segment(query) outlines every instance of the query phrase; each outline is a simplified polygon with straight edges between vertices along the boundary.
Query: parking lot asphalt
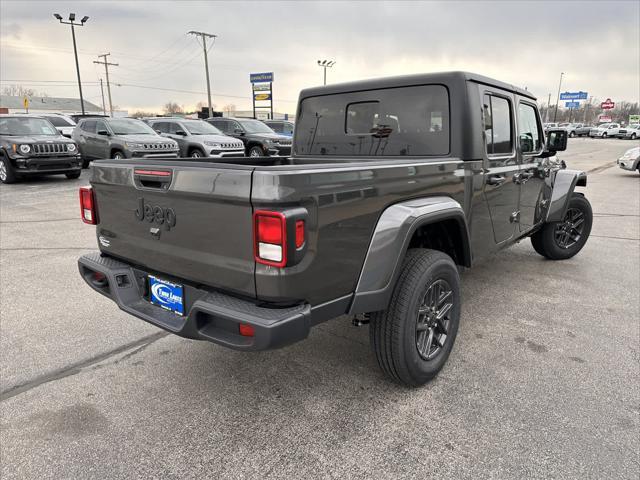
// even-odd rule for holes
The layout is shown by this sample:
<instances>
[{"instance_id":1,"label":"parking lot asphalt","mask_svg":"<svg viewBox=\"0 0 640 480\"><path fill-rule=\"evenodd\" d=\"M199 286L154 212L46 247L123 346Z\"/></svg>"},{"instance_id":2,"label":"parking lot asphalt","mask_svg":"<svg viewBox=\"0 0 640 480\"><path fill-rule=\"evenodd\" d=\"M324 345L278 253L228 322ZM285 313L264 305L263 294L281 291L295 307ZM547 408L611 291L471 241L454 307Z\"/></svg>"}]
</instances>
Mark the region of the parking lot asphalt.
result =
<instances>
[{"instance_id":1,"label":"parking lot asphalt","mask_svg":"<svg viewBox=\"0 0 640 480\"><path fill-rule=\"evenodd\" d=\"M562 157L570 167L590 171L588 185L584 191L594 207L594 225L590 240L579 255L562 263L543 260L526 240L462 273L464 306L457 342L447 365L437 379L421 389L406 389L390 383L378 369L368 343L368 327L354 328L345 317L317 326L307 340L281 350L248 354L173 336L128 315L86 286L77 273L76 257L96 249L94 229L80 222L76 188L87 183L87 171L75 182L56 176L0 187L0 335L1 385L0 478L120 478L143 477L188 478L418 478L639 478L640 467L640 175L614 167L616 157L638 143L616 140L572 139Z\"/></svg>"}]
</instances>

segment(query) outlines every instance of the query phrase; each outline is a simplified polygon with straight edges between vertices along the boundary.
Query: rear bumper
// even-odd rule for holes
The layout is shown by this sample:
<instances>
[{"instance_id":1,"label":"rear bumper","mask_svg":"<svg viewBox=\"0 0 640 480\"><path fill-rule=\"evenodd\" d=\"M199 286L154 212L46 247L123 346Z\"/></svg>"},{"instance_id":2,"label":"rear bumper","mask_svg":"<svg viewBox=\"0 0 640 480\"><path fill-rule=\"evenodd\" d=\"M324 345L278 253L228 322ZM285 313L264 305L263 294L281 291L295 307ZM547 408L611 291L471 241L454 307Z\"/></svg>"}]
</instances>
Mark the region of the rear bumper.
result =
<instances>
[{"instance_id":1,"label":"rear bumper","mask_svg":"<svg viewBox=\"0 0 640 480\"><path fill-rule=\"evenodd\" d=\"M128 313L177 335L188 338L210 341L233 349L252 351L279 348L304 339L308 336L311 324L311 307L307 304L283 308L269 308L257 305L252 302L218 292L206 290L189 285L177 279L163 277L184 285L185 316L181 316L150 303L148 297L146 277L150 273L96 252L82 256L78 260L80 275L93 289L116 302L119 308ZM240 323L251 325L254 329L254 337L248 337L239 335L239 327ZM101 282L93 279L95 272L102 273L107 278Z\"/></svg>"},{"instance_id":2,"label":"rear bumper","mask_svg":"<svg viewBox=\"0 0 640 480\"><path fill-rule=\"evenodd\" d=\"M619 158L616 163L618 164L621 169L623 169L631 171L635 171L638 167L640 160L628 159L623 159Z\"/></svg>"}]
</instances>

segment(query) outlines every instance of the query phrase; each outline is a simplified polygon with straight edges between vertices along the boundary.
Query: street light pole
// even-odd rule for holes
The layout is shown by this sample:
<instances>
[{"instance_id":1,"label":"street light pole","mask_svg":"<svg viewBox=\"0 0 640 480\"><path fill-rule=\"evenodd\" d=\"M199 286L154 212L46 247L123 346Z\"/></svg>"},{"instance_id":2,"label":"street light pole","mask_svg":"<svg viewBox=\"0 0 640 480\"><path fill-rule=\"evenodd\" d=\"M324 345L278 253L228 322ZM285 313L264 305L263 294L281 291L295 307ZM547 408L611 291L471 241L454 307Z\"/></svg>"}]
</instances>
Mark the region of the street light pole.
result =
<instances>
[{"instance_id":1,"label":"street light pole","mask_svg":"<svg viewBox=\"0 0 640 480\"><path fill-rule=\"evenodd\" d=\"M322 67L324 70L324 85L326 85L327 73L327 68L331 68L336 62L332 60L318 60L317 62L318 66Z\"/></svg>"},{"instance_id":2,"label":"street light pole","mask_svg":"<svg viewBox=\"0 0 640 480\"><path fill-rule=\"evenodd\" d=\"M62 16L56 13L54 17L59 20L61 24L71 25L73 43L75 60L80 99L82 113L84 116L85 112L80 74L75 32L74 26L83 26L89 18L88 16L84 16L81 20L81 23L75 23L75 13L70 13L68 22L62 20Z\"/></svg>"},{"instance_id":3,"label":"street light pole","mask_svg":"<svg viewBox=\"0 0 640 480\"><path fill-rule=\"evenodd\" d=\"M555 108L554 117L553 121L555 124L557 115L559 100L560 92L561 88L562 80L564 73L565 72L561 72L559 83L558 91L557 100Z\"/></svg>"}]
</instances>

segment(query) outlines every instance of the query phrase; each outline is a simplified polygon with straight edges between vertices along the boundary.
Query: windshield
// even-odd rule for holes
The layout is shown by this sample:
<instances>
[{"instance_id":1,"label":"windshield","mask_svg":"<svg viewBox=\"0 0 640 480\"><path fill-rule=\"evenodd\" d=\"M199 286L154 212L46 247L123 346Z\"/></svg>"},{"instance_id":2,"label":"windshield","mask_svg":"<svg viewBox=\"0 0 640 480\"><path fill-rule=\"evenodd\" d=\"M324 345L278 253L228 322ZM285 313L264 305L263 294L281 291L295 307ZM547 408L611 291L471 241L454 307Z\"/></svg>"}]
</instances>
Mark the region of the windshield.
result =
<instances>
[{"instance_id":1,"label":"windshield","mask_svg":"<svg viewBox=\"0 0 640 480\"><path fill-rule=\"evenodd\" d=\"M156 135L153 129L143 122L139 120L131 119L110 119L108 122L115 135L124 135L143 134Z\"/></svg>"},{"instance_id":2,"label":"windshield","mask_svg":"<svg viewBox=\"0 0 640 480\"><path fill-rule=\"evenodd\" d=\"M250 119L237 120L248 133L276 133L272 129L265 124L259 121Z\"/></svg>"},{"instance_id":3,"label":"windshield","mask_svg":"<svg viewBox=\"0 0 640 480\"><path fill-rule=\"evenodd\" d=\"M611 124L607 123L603 123L605 124L601 124L600 123L599 128L606 128Z\"/></svg>"},{"instance_id":4,"label":"windshield","mask_svg":"<svg viewBox=\"0 0 640 480\"><path fill-rule=\"evenodd\" d=\"M207 122L203 121L188 121L183 124L189 133L193 135L223 135L222 132L212 125Z\"/></svg>"},{"instance_id":5,"label":"windshield","mask_svg":"<svg viewBox=\"0 0 640 480\"><path fill-rule=\"evenodd\" d=\"M633 129L638 129L640 126L640 124L630 124L628 128Z\"/></svg>"},{"instance_id":6,"label":"windshield","mask_svg":"<svg viewBox=\"0 0 640 480\"><path fill-rule=\"evenodd\" d=\"M53 116L45 116L46 119L50 122L56 127L70 127L75 126L75 124L63 117Z\"/></svg>"},{"instance_id":7,"label":"windshield","mask_svg":"<svg viewBox=\"0 0 640 480\"><path fill-rule=\"evenodd\" d=\"M50 122L44 119L26 117L24 118L10 117L8 118L0 118L0 135L11 135L15 136L26 135L48 135L55 136L60 134L57 131Z\"/></svg>"}]
</instances>

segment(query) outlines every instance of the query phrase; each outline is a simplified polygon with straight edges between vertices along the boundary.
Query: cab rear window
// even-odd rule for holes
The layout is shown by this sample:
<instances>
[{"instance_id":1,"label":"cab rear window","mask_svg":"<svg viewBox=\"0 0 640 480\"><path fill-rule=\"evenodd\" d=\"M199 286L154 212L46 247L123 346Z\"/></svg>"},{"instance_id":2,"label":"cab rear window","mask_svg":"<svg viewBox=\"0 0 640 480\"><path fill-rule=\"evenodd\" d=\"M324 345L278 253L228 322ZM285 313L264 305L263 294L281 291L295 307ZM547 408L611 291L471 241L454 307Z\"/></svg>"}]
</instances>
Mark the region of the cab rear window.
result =
<instances>
[{"instance_id":1,"label":"cab rear window","mask_svg":"<svg viewBox=\"0 0 640 480\"><path fill-rule=\"evenodd\" d=\"M302 155L394 156L441 156L449 153L450 136L449 121L449 98L447 88L441 85L423 85L419 86L362 91L306 98L302 101L296 125L295 154Z\"/></svg>"}]
</instances>

